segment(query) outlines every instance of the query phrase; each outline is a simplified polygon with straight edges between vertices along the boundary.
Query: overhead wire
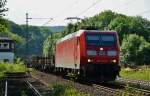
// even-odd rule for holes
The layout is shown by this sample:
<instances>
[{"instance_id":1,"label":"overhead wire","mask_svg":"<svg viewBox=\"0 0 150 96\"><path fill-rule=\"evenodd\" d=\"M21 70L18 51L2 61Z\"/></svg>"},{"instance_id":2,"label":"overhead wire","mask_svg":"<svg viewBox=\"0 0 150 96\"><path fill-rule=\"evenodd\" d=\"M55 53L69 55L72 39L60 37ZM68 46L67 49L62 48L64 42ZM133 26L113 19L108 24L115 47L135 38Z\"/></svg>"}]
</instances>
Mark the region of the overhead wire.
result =
<instances>
[{"instance_id":1,"label":"overhead wire","mask_svg":"<svg viewBox=\"0 0 150 96\"><path fill-rule=\"evenodd\" d=\"M66 11L66 10L70 9L78 3L78 0L76 0L70 4L68 4L70 5L65 8L59 13L55 16L53 17L55 18L59 18L57 17L62 16L62 13L63 15ZM48 24L48 23L52 21L52 19L49 20L43 24L41 25L44 26ZM53 20L54 20L54 19L53 18Z\"/></svg>"},{"instance_id":2,"label":"overhead wire","mask_svg":"<svg viewBox=\"0 0 150 96\"><path fill-rule=\"evenodd\" d=\"M86 12L97 4L101 1L103 0L98 0L84 10L78 14L76 15L79 16L80 16Z\"/></svg>"},{"instance_id":3,"label":"overhead wire","mask_svg":"<svg viewBox=\"0 0 150 96\"><path fill-rule=\"evenodd\" d=\"M75 2L73 2L68 6L65 8L59 13L54 17L56 18L60 16L62 16L62 14L63 14L67 11L70 11L71 9L72 8L77 4L79 0L75 0ZM68 9L69 9L70 10L68 10Z\"/></svg>"},{"instance_id":4,"label":"overhead wire","mask_svg":"<svg viewBox=\"0 0 150 96\"><path fill-rule=\"evenodd\" d=\"M87 8L78 14L77 16L80 16L85 13L90 9L96 5L101 1L104 1L102 0L98 0L95 2ZM128 5L132 2L134 1L130 1L124 4L127 5ZM121 7L122 7L122 6L121 5Z\"/></svg>"},{"instance_id":5,"label":"overhead wire","mask_svg":"<svg viewBox=\"0 0 150 96\"><path fill-rule=\"evenodd\" d=\"M86 12L97 4L101 1L103 0L98 0L95 2L87 8L78 14L78 15L75 17L80 16ZM68 9L69 7L69 10L72 4L74 5L76 5L74 4L78 2L76 1L74 2L69 6L66 8L64 9ZM51 20L48 21L41 26L43 26L49 23ZM60 14L65 12L67 10L63 10ZM55 18L61 15L58 14Z\"/></svg>"},{"instance_id":6,"label":"overhead wire","mask_svg":"<svg viewBox=\"0 0 150 96\"><path fill-rule=\"evenodd\" d=\"M70 19L67 19L67 20L71 20L72 21L72 19L77 19L77 23L79 20L82 20L82 18L78 17L80 16L96 5L95 5L98 4L100 1L102 1L102 0L98 0L96 2L92 3L93 4L86 8L86 9L79 13L78 15L75 16L75 17L69 17ZM71 18L73 18L71 19Z\"/></svg>"},{"instance_id":7,"label":"overhead wire","mask_svg":"<svg viewBox=\"0 0 150 96\"><path fill-rule=\"evenodd\" d=\"M101 1L104 1L102 0L98 0L84 10L77 15L77 16L75 17L80 16L85 13L90 9L96 5ZM74 2L64 9L63 10L63 11L56 15L55 18L56 18L63 14L64 12L65 14L66 9L68 9L69 7L69 10L71 6L72 8L72 5L76 5L74 4L78 2L76 1ZM49 20L45 23L41 26L43 26L49 23L52 19ZM124 5L127 5L131 3L131 0L130 2L128 2ZM133 1L132 0L132 2L133 2Z\"/></svg>"},{"instance_id":8,"label":"overhead wire","mask_svg":"<svg viewBox=\"0 0 150 96\"><path fill-rule=\"evenodd\" d=\"M75 16L78 17L82 15L88 11L90 9L96 5L101 1L104 1L102 0L98 0L92 4L84 10ZM63 16L60 14L64 14L68 8L70 9L72 7L78 2L76 1L74 2L64 9L62 10L64 11L62 11L54 17L56 17L56 18L60 16L60 15ZM123 5L118 7L118 9L130 4L136 1L129 1L127 2ZM139 13L141 14L145 14L150 12L150 10L146 10L146 11ZM45 23L41 26L43 26L47 24L51 21L51 19L49 20Z\"/></svg>"}]
</instances>

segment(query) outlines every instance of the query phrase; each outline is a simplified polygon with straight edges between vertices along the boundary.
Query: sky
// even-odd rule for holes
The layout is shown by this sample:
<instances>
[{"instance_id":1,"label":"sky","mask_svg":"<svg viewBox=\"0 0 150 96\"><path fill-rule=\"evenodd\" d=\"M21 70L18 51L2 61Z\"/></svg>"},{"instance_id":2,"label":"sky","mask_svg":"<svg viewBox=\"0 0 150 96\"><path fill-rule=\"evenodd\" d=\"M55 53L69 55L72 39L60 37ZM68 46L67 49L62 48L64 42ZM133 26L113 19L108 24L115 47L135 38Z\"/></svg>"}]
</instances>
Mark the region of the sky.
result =
<instances>
[{"instance_id":1,"label":"sky","mask_svg":"<svg viewBox=\"0 0 150 96\"><path fill-rule=\"evenodd\" d=\"M33 18L33 19L29 19L29 25L44 26L59 26L66 25L70 22L75 22L76 20L70 21L72 20L66 20L66 18L71 17L78 17L83 19L87 17L91 17L105 10L111 10L115 12L121 13L130 16L136 16L138 15L148 19L149 21L150 19L150 0L7 0L7 4L6 7L10 9L9 10L6 15L8 16L4 17L12 21L13 21L18 24L25 24L26 22L26 13L30 14L29 15L29 18ZM47 18L45 19L35 19L36 18ZM53 18L53 20L48 19L50 18Z\"/></svg>"}]
</instances>

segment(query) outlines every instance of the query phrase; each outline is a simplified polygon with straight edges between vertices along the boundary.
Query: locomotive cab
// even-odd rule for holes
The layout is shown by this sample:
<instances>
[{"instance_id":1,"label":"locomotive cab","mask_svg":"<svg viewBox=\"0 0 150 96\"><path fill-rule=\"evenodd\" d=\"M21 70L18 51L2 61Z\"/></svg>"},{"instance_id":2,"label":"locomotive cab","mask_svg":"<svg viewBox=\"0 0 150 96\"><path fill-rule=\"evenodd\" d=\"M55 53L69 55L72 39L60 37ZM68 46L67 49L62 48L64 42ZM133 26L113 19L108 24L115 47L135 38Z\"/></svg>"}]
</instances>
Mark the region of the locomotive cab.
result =
<instances>
[{"instance_id":1,"label":"locomotive cab","mask_svg":"<svg viewBox=\"0 0 150 96\"><path fill-rule=\"evenodd\" d=\"M106 33L96 34L98 33L94 34L93 33L91 34L86 34L86 41L85 39L86 45L86 50L87 48L86 52L87 50L86 54L88 58L89 57L88 61L87 59L88 63L92 62L97 63L95 62L102 63L118 63L118 59L117 57L119 56L117 40L116 39L116 35L111 33L111 34ZM95 58L92 58L93 57Z\"/></svg>"},{"instance_id":2,"label":"locomotive cab","mask_svg":"<svg viewBox=\"0 0 150 96\"><path fill-rule=\"evenodd\" d=\"M85 49L85 59L80 59L83 61L81 61L82 63L80 64L84 64L83 68L84 72L84 75L89 79L93 81L108 81L115 80L116 76L119 75L120 68L118 64L119 64L119 45L117 32L109 31L110 32L104 31L96 31L89 30L91 31L85 31L84 37L85 43L84 45Z\"/></svg>"}]
</instances>

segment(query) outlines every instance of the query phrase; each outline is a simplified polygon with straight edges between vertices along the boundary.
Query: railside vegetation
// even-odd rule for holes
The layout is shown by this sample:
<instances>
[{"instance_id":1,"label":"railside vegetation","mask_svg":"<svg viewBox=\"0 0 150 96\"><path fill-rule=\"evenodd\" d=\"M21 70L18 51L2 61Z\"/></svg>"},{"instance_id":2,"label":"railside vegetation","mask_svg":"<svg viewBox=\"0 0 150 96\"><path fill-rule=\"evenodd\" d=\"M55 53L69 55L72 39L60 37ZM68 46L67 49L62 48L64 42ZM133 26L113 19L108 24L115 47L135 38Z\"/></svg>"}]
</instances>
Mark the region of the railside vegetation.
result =
<instances>
[{"instance_id":1,"label":"railside vegetation","mask_svg":"<svg viewBox=\"0 0 150 96\"><path fill-rule=\"evenodd\" d=\"M4 93L4 78L2 77L4 77L6 72L13 72L11 73L16 72L25 72L28 70L26 68L20 60L21 59L17 59L15 63L13 64L5 62L4 64L4 62L0 62L0 96L5 96L3 95Z\"/></svg>"},{"instance_id":2,"label":"railside vegetation","mask_svg":"<svg viewBox=\"0 0 150 96\"><path fill-rule=\"evenodd\" d=\"M12 64L8 63L0 62L0 77L1 79L4 75L4 73L9 72L26 72L27 69L26 68L23 64L19 63L21 64L15 63L17 64Z\"/></svg>"},{"instance_id":3,"label":"railside vegetation","mask_svg":"<svg viewBox=\"0 0 150 96\"><path fill-rule=\"evenodd\" d=\"M121 73L120 71L120 76L124 78L134 79L139 80L146 80L150 81L150 68L148 68L144 67L144 68L135 69L127 68L122 68Z\"/></svg>"},{"instance_id":4,"label":"railside vegetation","mask_svg":"<svg viewBox=\"0 0 150 96\"><path fill-rule=\"evenodd\" d=\"M74 88L72 84L67 85L59 84L54 84L53 89L52 96L91 96L88 94L80 92L76 89Z\"/></svg>"}]
</instances>

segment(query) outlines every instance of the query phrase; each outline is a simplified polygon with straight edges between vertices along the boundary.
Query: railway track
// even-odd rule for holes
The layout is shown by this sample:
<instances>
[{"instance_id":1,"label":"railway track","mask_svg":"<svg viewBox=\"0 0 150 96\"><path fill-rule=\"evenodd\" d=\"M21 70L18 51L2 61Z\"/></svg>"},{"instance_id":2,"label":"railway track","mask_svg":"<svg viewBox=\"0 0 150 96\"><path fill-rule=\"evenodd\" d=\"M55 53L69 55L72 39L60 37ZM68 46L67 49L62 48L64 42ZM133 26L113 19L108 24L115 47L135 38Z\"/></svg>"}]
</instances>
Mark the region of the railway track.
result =
<instances>
[{"instance_id":1,"label":"railway track","mask_svg":"<svg viewBox=\"0 0 150 96\"><path fill-rule=\"evenodd\" d=\"M102 85L103 86L95 84L93 86L98 88L98 90L99 88L101 92L107 96L127 96L125 95L130 96L150 96L150 88L149 90L150 82L148 81L136 80L126 79L119 78L115 81L118 81L113 83L117 83L113 85L118 86L117 90L115 87L115 89L108 86L108 85L104 86ZM120 85L120 89L119 87Z\"/></svg>"},{"instance_id":2,"label":"railway track","mask_svg":"<svg viewBox=\"0 0 150 96\"><path fill-rule=\"evenodd\" d=\"M98 89L96 90L99 90L103 95L104 96L150 96L150 91L145 90L136 88L135 87L131 87L127 86L126 88L125 85L123 89L116 89L112 88L99 85L95 84L92 85L94 86L93 87Z\"/></svg>"},{"instance_id":3,"label":"railway track","mask_svg":"<svg viewBox=\"0 0 150 96\"><path fill-rule=\"evenodd\" d=\"M28 82L27 80L27 83L32 90L38 95L36 96L50 96L52 92L52 90L47 86L43 84L44 83L34 78L30 78ZM29 94L29 96L30 96L30 95Z\"/></svg>"},{"instance_id":4,"label":"railway track","mask_svg":"<svg viewBox=\"0 0 150 96\"><path fill-rule=\"evenodd\" d=\"M125 84L114 85L116 84L112 85L98 84L91 84L93 83L89 84L83 84L79 82L72 82L74 87L81 92L88 93L86 94L91 94L91 96L150 96L150 91L142 89L140 89L133 87L123 85ZM70 81L67 79L68 80L59 77L55 75L45 73L37 71L33 74L32 72L31 74L38 79L39 79L43 82L45 83L43 84L55 84L56 82L59 83L65 84L69 84Z\"/></svg>"},{"instance_id":5,"label":"railway track","mask_svg":"<svg viewBox=\"0 0 150 96\"><path fill-rule=\"evenodd\" d=\"M103 96L122 96L122 93L125 91L118 89L116 89L112 88L99 85L95 84L91 85L97 90L100 91ZM127 92L126 94L128 95Z\"/></svg>"},{"instance_id":6,"label":"railway track","mask_svg":"<svg viewBox=\"0 0 150 96\"><path fill-rule=\"evenodd\" d=\"M37 96L42 96L36 88L28 81L24 82L26 83L26 87L27 87L32 90L32 95Z\"/></svg>"},{"instance_id":7,"label":"railway track","mask_svg":"<svg viewBox=\"0 0 150 96\"><path fill-rule=\"evenodd\" d=\"M44 87L42 83L41 85L41 82L38 81L32 78L33 79L26 78L28 77L26 73L6 73L5 80L5 96L48 96L48 95L50 92L51 91L45 88L42 87Z\"/></svg>"},{"instance_id":8,"label":"railway track","mask_svg":"<svg viewBox=\"0 0 150 96\"><path fill-rule=\"evenodd\" d=\"M116 81L117 82L121 84L129 84L130 86L134 86L141 89L150 90L150 81L136 80L129 79L125 78L117 78Z\"/></svg>"}]
</instances>

